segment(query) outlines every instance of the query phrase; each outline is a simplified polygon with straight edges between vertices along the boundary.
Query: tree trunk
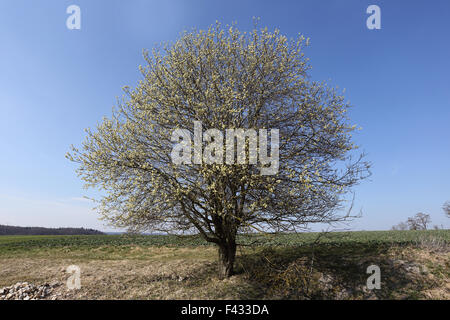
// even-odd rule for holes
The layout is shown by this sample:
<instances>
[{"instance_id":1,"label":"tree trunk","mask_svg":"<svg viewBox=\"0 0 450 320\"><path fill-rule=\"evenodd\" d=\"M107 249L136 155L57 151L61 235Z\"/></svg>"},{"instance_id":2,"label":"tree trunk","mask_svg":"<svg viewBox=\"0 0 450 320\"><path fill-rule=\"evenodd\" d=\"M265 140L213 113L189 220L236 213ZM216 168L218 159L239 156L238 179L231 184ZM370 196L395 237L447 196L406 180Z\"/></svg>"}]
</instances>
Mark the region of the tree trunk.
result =
<instances>
[{"instance_id":1,"label":"tree trunk","mask_svg":"<svg viewBox=\"0 0 450 320\"><path fill-rule=\"evenodd\" d=\"M223 243L219 244L219 250L218 248L219 256L218 266L219 278L225 278L229 277L233 274L234 270L233 270L236 253L236 242L227 243Z\"/></svg>"}]
</instances>

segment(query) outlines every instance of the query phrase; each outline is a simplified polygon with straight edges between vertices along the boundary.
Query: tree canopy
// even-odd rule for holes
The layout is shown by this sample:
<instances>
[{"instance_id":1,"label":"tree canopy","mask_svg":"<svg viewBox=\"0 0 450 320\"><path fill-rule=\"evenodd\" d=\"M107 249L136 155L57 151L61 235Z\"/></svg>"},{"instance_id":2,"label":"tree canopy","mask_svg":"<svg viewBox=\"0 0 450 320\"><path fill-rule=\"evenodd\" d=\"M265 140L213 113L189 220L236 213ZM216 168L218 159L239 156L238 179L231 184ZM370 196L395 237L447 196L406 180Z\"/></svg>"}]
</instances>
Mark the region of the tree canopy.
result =
<instances>
[{"instance_id":1,"label":"tree canopy","mask_svg":"<svg viewBox=\"0 0 450 320\"><path fill-rule=\"evenodd\" d=\"M446 215L446 216L450 218L450 201L448 201L444 203L443 208L444 212Z\"/></svg>"},{"instance_id":2,"label":"tree canopy","mask_svg":"<svg viewBox=\"0 0 450 320\"><path fill-rule=\"evenodd\" d=\"M104 196L100 198L98 208L104 218L116 226L139 230L178 232L198 232L207 240L218 244L223 266L221 273L228 276L232 273L236 244L236 233L246 231L294 231L311 223L341 221L347 217L338 211L342 206L343 197L356 184L368 175L369 165L357 151L351 136L356 127L350 123L347 114L349 106L342 95L322 82L313 81L308 74L310 65L303 52L309 41L302 36L289 40L277 30L273 32L256 28L250 32L240 32L234 25L225 29L217 24L206 30L186 32L176 41L144 54L146 65L139 67L143 77L135 88L125 87L125 97L119 101L110 118L104 118L95 130L87 129L87 137L80 148L73 147L67 157L79 164L78 173L88 187L96 187L104 191ZM214 128L223 133L231 129L254 130L259 133L267 129L272 137L276 132L279 143L272 139L271 154L277 156L276 171L272 174L261 174L261 169L267 167L267 163L246 161L236 163L196 161L174 164L172 151L177 142L172 138L175 129L187 130L195 140L194 122L199 122L204 130ZM205 153L226 154L225 147L210 145L225 139L219 134L211 138L206 134L196 141L188 139L187 143ZM256 153L267 152L267 146L259 141ZM249 157L251 143L247 141L243 153ZM233 158L239 157L239 149L234 147Z\"/></svg>"}]
</instances>

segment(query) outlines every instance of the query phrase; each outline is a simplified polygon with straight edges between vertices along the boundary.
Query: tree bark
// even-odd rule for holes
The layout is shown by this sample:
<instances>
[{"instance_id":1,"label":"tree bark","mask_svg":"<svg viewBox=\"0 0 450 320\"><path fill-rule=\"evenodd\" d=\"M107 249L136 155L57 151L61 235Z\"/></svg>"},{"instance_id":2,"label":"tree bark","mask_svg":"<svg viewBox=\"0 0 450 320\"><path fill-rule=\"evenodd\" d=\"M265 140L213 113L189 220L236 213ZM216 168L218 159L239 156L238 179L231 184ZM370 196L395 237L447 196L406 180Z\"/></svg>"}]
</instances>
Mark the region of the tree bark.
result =
<instances>
[{"instance_id":1,"label":"tree bark","mask_svg":"<svg viewBox=\"0 0 450 320\"><path fill-rule=\"evenodd\" d=\"M236 242L227 242L225 243L220 243L218 251L219 253L218 270L220 278L225 278L229 277L233 274L234 270L234 265L236 253Z\"/></svg>"}]
</instances>

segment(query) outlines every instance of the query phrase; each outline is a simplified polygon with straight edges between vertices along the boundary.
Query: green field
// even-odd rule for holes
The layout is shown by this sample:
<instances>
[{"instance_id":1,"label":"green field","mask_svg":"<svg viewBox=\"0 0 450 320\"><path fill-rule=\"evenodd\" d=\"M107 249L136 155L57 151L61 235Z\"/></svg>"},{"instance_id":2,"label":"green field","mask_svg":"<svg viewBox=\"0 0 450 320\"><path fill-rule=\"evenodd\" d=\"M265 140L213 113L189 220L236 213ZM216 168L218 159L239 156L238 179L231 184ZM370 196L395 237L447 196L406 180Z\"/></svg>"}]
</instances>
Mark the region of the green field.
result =
<instances>
[{"instance_id":1,"label":"green field","mask_svg":"<svg viewBox=\"0 0 450 320\"><path fill-rule=\"evenodd\" d=\"M80 247L119 246L166 246L189 247L215 245L204 241L200 236L151 235L82 235L80 236L0 236L0 254L7 252L37 248ZM450 230L428 230L424 231L369 231L341 232L323 233L319 243L334 245L346 244L389 245L394 244L398 245L413 244L419 241L438 239L443 242L450 243ZM238 243L243 245L272 246L300 246L312 244L318 237L320 233L311 232L307 233L287 234L273 234L242 236L238 237Z\"/></svg>"}]
</instances>

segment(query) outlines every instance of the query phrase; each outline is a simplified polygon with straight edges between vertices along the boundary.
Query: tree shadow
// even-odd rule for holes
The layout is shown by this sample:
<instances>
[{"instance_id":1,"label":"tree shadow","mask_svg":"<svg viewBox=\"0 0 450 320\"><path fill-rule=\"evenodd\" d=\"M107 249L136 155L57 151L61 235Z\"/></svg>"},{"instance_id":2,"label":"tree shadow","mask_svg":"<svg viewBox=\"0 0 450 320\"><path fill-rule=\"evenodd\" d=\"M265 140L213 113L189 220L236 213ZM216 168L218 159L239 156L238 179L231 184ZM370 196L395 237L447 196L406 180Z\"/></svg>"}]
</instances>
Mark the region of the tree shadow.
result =
<instances>
[{"instance_id":1,"label":"tree shadow","mask_svg":"<svg viewBox=\"0 0 450 320\"><path fill-rule=\"evenodd\" d=\"M420 291L431 285L427 282L420 278L418 274L408 272L404 267L396 265L395 260L388 253L390 247L386 245L349 243L329 243L310 246L288 247L255 248L238 255L236 272L246 279L254 288L257 294L253 299L413 299L417 299ZM380 268L381 288L369 290L366 285L371 273L367 273L367 268L371 265L376 265Z\"/></svg>"}]
</instances>

